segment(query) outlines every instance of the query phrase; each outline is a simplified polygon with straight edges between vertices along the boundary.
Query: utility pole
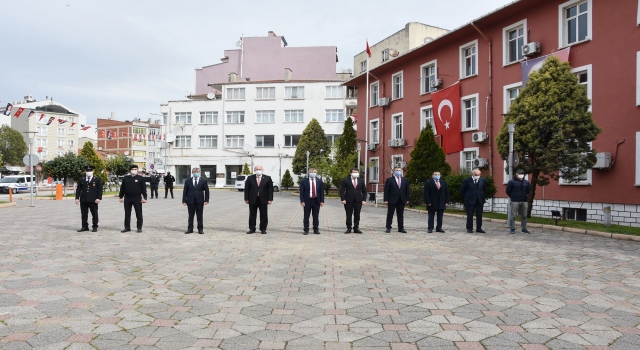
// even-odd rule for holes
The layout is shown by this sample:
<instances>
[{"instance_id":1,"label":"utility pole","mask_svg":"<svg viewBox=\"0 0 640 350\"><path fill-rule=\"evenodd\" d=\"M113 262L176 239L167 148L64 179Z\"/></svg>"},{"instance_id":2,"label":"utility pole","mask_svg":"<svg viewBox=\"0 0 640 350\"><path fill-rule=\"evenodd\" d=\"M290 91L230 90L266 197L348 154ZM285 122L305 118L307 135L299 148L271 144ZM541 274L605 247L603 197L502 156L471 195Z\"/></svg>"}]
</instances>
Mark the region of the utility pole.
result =
<instances>
[{"instance_id":1,"label":"utility pole","mask_svg":"<svg viewBox=\"0 0 640 350\"><path fill-rule=\"evenodd\" d=\"M509 176L513 178L513 160L514 142L515 124L511 123L508 124L509 140L509 149L508 162ZM509 197L508 201L508 205L507 209L508 213L508 220L507 222L509 226L510 224L512 212L511 207L511 200Z\"/></svg>"},{"instance_id":2,"label":"utility pole","mask_svg":"<svg viewBox=\"0 0 640 350\"><path fill-rule=\"evenodd\" d=\"M31 134L35 134L38 132L34 131L25 131L27 132L23 132L28 135L29 141L29 165L30 185L31 183L30 190L30 207L34 207L35 206L34 201L35 181L35 177L33 163L32 147L33 143L33 137Z\"/></svg>"}]
</instances>

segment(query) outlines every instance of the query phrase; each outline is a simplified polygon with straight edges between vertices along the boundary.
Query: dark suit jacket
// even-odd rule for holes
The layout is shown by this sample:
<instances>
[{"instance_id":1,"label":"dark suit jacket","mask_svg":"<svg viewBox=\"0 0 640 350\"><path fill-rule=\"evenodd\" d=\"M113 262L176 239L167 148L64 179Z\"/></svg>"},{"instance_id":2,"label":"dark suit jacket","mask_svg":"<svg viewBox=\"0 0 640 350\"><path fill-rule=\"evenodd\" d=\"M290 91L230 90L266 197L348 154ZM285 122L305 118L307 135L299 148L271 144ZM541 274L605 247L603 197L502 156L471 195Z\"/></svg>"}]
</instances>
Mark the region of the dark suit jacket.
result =
<instances>
[{"instance_id":1,"label":"dark suit jacket","mask_svg":"<svg viewBox=\"0 0 640 350\"><path fill-rule=\"evenodd\" d=\"M100 177L93 176L89 184L88 184L85 176L80 178L77 185L75 198L80 200L82 202L95 202L96 199L102 200L103 187Z\"/></svg>"},{"instance_id":2,"label":"dark suit jacket","mask_svg":"<svg viewBox=\"0 0 640 350\"><path fill-rule=\"evenodd\" d=\"M301 181L300 188L300 203L306 203L311 201L310 194L310 178L306 178ZM323 181L317 177L315 181L316 183L316 196L320 203L324 203L324 192Z\"/></svg>"},{"instance_id":3,"label":"dark suit jacket","mask_svg":"<svg viewBox=\"0 0 640 350\"><path fill-rule=\"evenodd\" d=\"M448 184L443 179L439 179L440 187L439 191L436 185L435 180L431 179L426 181L424 185L423 193L425 202L428 210L442 210L446 209L446 204L450 203L450 194Z\"/></svg>"},{"instance_id":4,"label":"dark suit jacket","mask_svg":"<svg viewBox=\"0 0 640 350\"><path fill-rule=\"evenodd\" d=\"M465 202L465 206L473 206L477 201L483 205L485 204L485 198L486 180L482 177L479 178L477 188L473 180L470 176L469 178L463 180L460 191L461 195L464 197Z\"/></svg>"},{"instance_id":5,"label":"dark suit jacket","mask_svg":"<svg viewBox=\"0 0 640 350\"><path fill-rule=\"evenodd\" d=\"M206 179L200 178L199 179L197 187L194 187L193 178L188 178L190 179L185 180L183 194L182 203L191 204L202 204L205 202L209 203L209 190L208 185Z\"/></svg>"},{"instance_id":6,"label":"dark suit jacket","mask_svg":"<svg viewBox=\"0 0 640 350\"><path fill-rule=\"evenodd\" d=\"M363 178L357 178L357 186L354 188L352 176L348 176L350 177L344 179L341 184L340 190L339 190L341 201L352 202L359 202L366 201L367 196L367 192L365 184Z\"/></svg>"},{"instance_id":7,"label":"dark suit jacket","mask_svg":"<svg viewBox=\"0 0 640 350\"><path fill-rule=\"evenodd\" d=\"M263 174L261 181L260 186L258 187L256 175L254 174L247 177L245 181L245 185L244 196L245 201L249 201L250 204L255 204L259 197L260 203L265 204L269 201L273 201L273 183L271 177ZM257 194L260 193L260 196Z\"/></svg>"},{"instance_id":8,"label":"dark suit jacket","mask_svg":"<svg viewBox=\"0 0 640 350\"><path fill-rule=\"evenodd\" d=\"M395 175L386 179L384 187L384 197L383 201L386 202L396 203L400 199L405 203L409 201L409 191L408 180L402 176L401 181L401 185L399 189Z\"/></svg>"}]
</instances>

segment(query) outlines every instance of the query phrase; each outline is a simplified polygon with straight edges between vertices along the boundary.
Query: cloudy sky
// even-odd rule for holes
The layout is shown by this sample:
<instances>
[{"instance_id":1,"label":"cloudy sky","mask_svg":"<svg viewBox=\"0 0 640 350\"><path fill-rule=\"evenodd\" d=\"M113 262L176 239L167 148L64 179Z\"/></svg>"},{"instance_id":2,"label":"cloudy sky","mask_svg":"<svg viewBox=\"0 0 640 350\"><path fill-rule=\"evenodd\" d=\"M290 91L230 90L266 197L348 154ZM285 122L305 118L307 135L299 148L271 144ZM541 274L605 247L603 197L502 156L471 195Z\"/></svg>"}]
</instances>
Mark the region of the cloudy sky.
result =
<instances>
[{"instance_id":1,"label":"cloudy sky","mask_svg":"<svg viewBox=\"0 0 640 350\"><path fill-rule=\"evenodd\" d=\"M372 44L403 28L407 22L419 22L452 30L513 0L473 0L339 1L335 0L313 1L287 0L265 1L236 0L232 1L196 0L0 0L0 40L4 48L0 57L0 99L4 103L20 99L29 94L40 101L47 96L87 116L89 124L109 116L112 111L122 120L159 112L159 104L172 99L180 99L194 91L194 69L220 62L224 49L233 49L240 36L265 36L269 30L285 37L290 46L337 46L340 60L336 68L352 68L353 56L363 50L366 37Z\"/></svg>"}]
</instances>

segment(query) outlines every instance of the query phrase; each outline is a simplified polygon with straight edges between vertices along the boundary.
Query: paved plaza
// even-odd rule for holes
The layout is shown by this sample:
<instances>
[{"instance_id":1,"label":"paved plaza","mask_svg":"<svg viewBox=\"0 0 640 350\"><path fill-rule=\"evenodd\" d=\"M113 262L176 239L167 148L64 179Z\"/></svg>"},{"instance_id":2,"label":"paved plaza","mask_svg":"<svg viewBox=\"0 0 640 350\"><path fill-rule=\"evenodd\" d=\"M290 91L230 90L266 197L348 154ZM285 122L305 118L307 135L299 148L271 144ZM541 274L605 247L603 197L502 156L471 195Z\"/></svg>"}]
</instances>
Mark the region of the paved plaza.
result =
<instances>
[{"instance_id":1,"label":"paved plaza","mask_svg":"<svg viewBox=\"0 0 640 350\"><path fill-rule=\"evenodd\" d=\"M80 211L73 201L39 200L32 209L28 200L18 200L18 206L0 209L0 349L197 349L201 348L254 349L640 349L640 243L534 228L531 235L509 235L503 224L487 222L484 227L488 234L466 233L462 218L445 217L444 233L427 234L425 213L405 212L407 235L395 231L384 233L385 208L363 207L362 235L344 233L344 211L338 200L329 198L321 213L320 235L302 236L302 211L297 197L276 192L267 235L246 235L248 210L239 191L217 190L211 193L212 203L205 207L205 235L185 235L187 212L178 199L153 199L144 205L144 233L121 233L123 210L116 198L105 198L100 205L100 232L75 232L80 226Z\"/></svg>"}]
</instances>

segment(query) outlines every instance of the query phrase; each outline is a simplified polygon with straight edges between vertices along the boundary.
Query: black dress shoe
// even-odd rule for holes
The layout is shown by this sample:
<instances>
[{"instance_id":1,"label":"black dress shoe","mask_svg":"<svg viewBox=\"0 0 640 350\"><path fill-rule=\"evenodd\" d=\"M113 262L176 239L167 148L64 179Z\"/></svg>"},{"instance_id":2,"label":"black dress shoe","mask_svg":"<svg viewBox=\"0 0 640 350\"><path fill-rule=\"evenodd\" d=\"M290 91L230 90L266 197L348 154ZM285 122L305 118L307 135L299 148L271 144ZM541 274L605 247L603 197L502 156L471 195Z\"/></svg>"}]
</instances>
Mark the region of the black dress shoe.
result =
<instances>
[{"instance_id":1,"label":"black dress shoe","mask_svg":"<svg viewBox=\"0 0 640 350\"><path fill-rule=\"evenodd\" d=\"M343 233L348 234L352 232L353 231L349 228Z\"/></svg>"},{"instance_id":2,"label":"black dress shoe","mask_svg":"<svg viewBox=\"0 0 640 350\"><path fill-rule=\"evenodd\" d=\"M256 232L256 230L254 229L252 230L250 230L245 233L249 234L252 234Z\"/></svg>"},{"instance_id":3,"label":"black dress shoe","mask_svg":"<svg viewBox=\"0 0 640 350\"><path fill-rule=\"evenodd\" d=\"M204 232L205 231L202 230L198 231L198 234L204 234Z\"/></svg>"},{"instance_id":4,"label":"black dress shoe","mask_svg":"<svg viewBox=\"0 0 640 350\"><path fill-rule=\"evenodd\" d=\"M314 232L312 233L316 234L320 234L320 231L318 230L314 230Z\"/></svg>"},{"instance_id":5,"label":"black dress shoe","mask_svg":"<svg viewBox=\"0 0 640 350\"><path fill-rule=\"evenodd\" d=\"M477 229L476 232L479 233L487 233L485 231L481 229Z\"/></svg>"},{"instance_id":6,"label":"black dress shoe","mask_svg":"<svg viewBox=\"0 0 640 350\"><path fill-rule=\"evenodd\" d=\"M309 231L308 230L304 230L303 233L303 235L308 235Z\"/></svg>"},{"instance_id":7,"label":"black dress shoe","mask_svg":"<svg viewBox=\"0 0 640 350\"><path fill-rule=\"evenodd\" d=\"M130 229L126 228L120 231L123 233L132 231L130 230L132 229Z\"/></svg>"},{"instance_id":8,"label":"black dress shoe","mask_svg":"<svg viewBox=\"0 0 640 350\"><path fill-rule=\"evenodd\" d=\"M76 231L79 232L89 231L89 228L82 228L78 230Z\"/></svg>"},{"instance_id":9,"label":"black dress shoe","mask_svg":"<svg viewBox=\"0 0 640 350\"><path fill-rule=\"evenodd\" d=\"M426 232L431 233L433 232L433 230L429 230Z\"/></svg>"},{"instance_id":10,"label":"black dress shoe","mask_svg":"<svg viewBox=\"0 0 640 350\"><path fill-rule=\"evenodd\" d=\"M265 230L261 230L261 234L267 234L267 231Z\"/></svg>"},{"instance_id":11,"label":"black dress shoe","mask_svg":"<svg viewBox=\"0 0 640 350\"><path fill-rule=\"evenodd\" d=\"M403 233L407 233L407 231L403 229L399 230L398 231L398 232Z\"/></svg>"},{"instance_id":12,"label":"black dress shoe","mask_svg":"<svg viewBox=\"0 0 640 350\"><path fill-rule=\"evenodd\" d=\"M91 231L93 232L97 232L98 230L96 226L94 229L93 227Z\"/></svg>"},{"instance_id":13,"label":"black dress shoe","mask_svg":"<svg viewBox=\"0 0 640 350\"><path fill-rule=\"evenodd\" d=\"M445 231L441 229L440 230L436 230L436 232L445 233Z\"/></svg>"},{"instance_id":14,"label":"black dress shoe","mask_svg":"<svg viewBox=\"0 0 640 350\"><path fill-rule=\"evenodd\" d=\"M389 229L388 227L385 232L388 233L392 232L391 231L390 227Z\"/></svg>"},{"instance_id":15,"label":"black dress shoe","mask_svg":"<svg viewBox=\"0 0 640 350\"><path fill-rule=\"evenodd\" d=\"M363 232L359 229L354 229L353 232L357 234L362 234Z\"/></svg>"},{"instance_id":16,"label":"black dress shoe","mask_svg":"<svg viewBox=\"0 0 640 350\"><path fill-rule=\"evenodd\" d=\"M194 232L193 230L188 230L183 233L187 234L190 234Z\"/></svg>"},{"instance_id":17,"label":"black dress shoe","mask_svg":"<svg viewBox=\"0 0 640 350\"><path fill-rule=\"evenodd\" d=\"M136 229L138 230L135 232L140 233L142 232L142 229Z\"/></svg>"},{"instance_id":18,"label":"black dress shoe","mask_svg":"<svg viewBox=\"0 0 640 350\"><path fill-rule=\"evenodd\" d=\"M473 230L472 229L468 229L467 232L468 233L473 233Z\"/></svg>"}]
</instances>

